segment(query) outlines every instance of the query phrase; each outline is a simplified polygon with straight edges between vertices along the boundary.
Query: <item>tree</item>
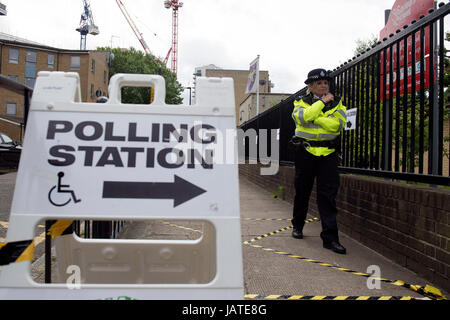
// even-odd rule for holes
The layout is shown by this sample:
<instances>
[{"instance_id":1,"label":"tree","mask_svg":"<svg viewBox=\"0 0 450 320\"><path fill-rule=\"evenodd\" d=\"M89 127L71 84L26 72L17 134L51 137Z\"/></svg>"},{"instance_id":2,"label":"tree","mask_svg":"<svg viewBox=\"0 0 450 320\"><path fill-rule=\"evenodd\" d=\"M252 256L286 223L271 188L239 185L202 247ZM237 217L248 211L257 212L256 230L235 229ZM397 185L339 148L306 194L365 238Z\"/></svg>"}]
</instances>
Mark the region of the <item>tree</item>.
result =
<instances>
[{"instance_id":1,"label":"tree","mask_svg":"<svg viewBox=\"0 0 450 320\"><path fill-rule=\"evenodd\" d=\"M144 53L133 48L125 49L117 48L101 47L96 50L103 51L110 51L114 56L110 70L110 77L117 73L151 74L157 74L164 77L166 86L166 98L165 100L167 104L182 104L182 99L181 94L183 91L183 87L176 79L176 75L172 72L161 62L157 60L152 56ZM150 100L150 91L148 88L128 87L122 89L122 103L143 104L148 104Z\"/></svg>"},{"instance_id":2,"label":"tree","mask_svg":"<svg viewBox=\"0 0 450 320\"><path fill-rule=\"evenodd\" d=\"M369 38L365 39L357 39L356 42L356 47L354 51L354 55L356 56L365 52L366 52L366 50L370 48L378 42L378 38L374 35L371 35Z\"/></svg>"},{"instance_id":3,"label":"tree","mask_svg":"<svg viewBox=\"0 0 450 320\"><path fill-rule=\"evenodd\" d=\"M445 90L444 94L444 98L446 109L445 107L446 116L449 117L450 115L450 106L449 108L450 102L450 90L448 90L448 89L450 85L450 57L448 54L450 50L447 50L444 46L444 66L445 70L444 77L444 85L443 83ZM450 32L446 32L445 42L449 42L450 40Z\"/></svg>"}]
</instances>

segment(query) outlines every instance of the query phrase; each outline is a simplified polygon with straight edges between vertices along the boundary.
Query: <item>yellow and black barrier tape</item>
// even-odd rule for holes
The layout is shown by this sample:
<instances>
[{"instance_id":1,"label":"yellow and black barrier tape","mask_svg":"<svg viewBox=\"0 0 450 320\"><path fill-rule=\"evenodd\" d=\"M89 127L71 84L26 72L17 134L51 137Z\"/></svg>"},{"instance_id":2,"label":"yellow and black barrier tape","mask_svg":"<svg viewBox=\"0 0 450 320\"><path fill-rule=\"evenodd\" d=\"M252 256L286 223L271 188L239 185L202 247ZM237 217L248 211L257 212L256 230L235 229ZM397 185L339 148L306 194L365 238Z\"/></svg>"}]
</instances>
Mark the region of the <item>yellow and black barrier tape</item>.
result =
<instances>
[{"instance_id":1,"label":"yellow and black barrier tape","mask_svg":"<svg viewBox=\"0 0 450 320\"><path fill-rule=\"evenodd\" d=\"M291 218L245 218L242 220L251 221L290 221L293 219Z\"/></svg>"},{"instance_id":2,"label":"yellow and black barrier tape","mask_svg":"<svg viewBox=\"0 0 450 320\"><path fill-rule=\"evenodd\" d=\"M290 226L276 230L275 231L264 234L261 235L251 239L243 242L245 244L249 244L252 242L256 242L254 241L260 240L266 237L268 237L272 235L274 235L281 232L288 230L292 228L292 226Z\"/></svg>"},{"instance_id":3,"label":"yellow and black barrier tape","mask_svg":"<svg viewBox=\"0 0 450 320\"><path fill-rule=\"evenodd\" d=\"M249 240L242 242L245 244L249 244L256 241L276 234L293 228L292 226L288 226L284 228L283 228L261 235ZM318 218L311 218L305 220L305 223L315 222L316 221L320 221L320 219Z\"/></svg>"},{"instance_id":4,"label":"yellow and black barrier tape","mask_svg":"<svg viewBox=\"0 0 450 320\"><path fill-rule=\"evenodd\" d=\"M47 233L49 235L53 238L64 235L73 233L72 223L73 225L73 220L56 220L55 222L51 224Z\"/></svg>"},{"instance_id":5,"label":"yellow and black barrier tape","mask_svg":"<svg viewBox=\"0 0 450 320\"><path fill-rule=\"evenodd\" d=\"M251 294L247 294L243 297L246 299L254 299L277 300L367 300L372 300L370 301L377 300L379 301L384 300L416 300L416 298L409 296L314 296L292 295L269 295Z\"/></svg>"},{"instance_id":6,"label":"yellow and black barrier tape","mask_svg":"<svg viewBox=\"0 0 450 320\"><path fill-rule=\"evenodd\" d=\"M312 259L293 254L286 252L264 247L257 245L243 242L255 248L259 248L265 251L272 252L276 254L282 255L301 260L317 264L326 267L360 276L369 278L370 277L375 280L406 288L416 292L422 295L430 298L436 300L447 300L446 296L443 296L440 290L434 287L428 285L424 286L408 284L400 280L392 280L384 278L376 277L367 273L359 272L346 268Z\"/></svg>"},{"instance_id":7,"label":"yellow and black barrier tape","mask_svg":"<svg viewBox=\"0 0 450 320\"><path fill-rule=\"evenodd\" d=\"M158 222L162 223L169 226L177 228L195 232L202 233L202 231L180 225L163 220L158 220ZM246 218L243 220L260 221L290 221L293 219L289 218ZM265 234L245 242L243 243L247 244L247 242L252 242L263 238L292 228L292 226L290 226L285 228L277 230L268 234ZM315 222L316 221L320 221L320 219L318 218L311 218L305 220L305 223Z\"/></svg>"},{"instance_id":8,"label":"yellow and black barrier tape","mask_svg":"<svg viewBox=\"0 0 450 320\"><path fill-rule=\"evenodd\" d=\"M0 266L18 262L32 260L34 255L35 239L29 240L23 240L19 241L7 242L0 243ZM58 236L64 235L72 233L72 220L55 220L51 225L48 230L47 234L54 238Z\"/></svg>"},{"instance_id":9,"label":"yellow and black barrier tape","mask_svg":"<svg viewBox=\"0 0 450 320\"><path fill-rule=\"evenodd\" d=\"M424 286L408 284L400 280L392 280L384 278L378 278L366 273L359 272L349 269L327 263L293 254L253 244L251 243L287 230L292 229L292 226L288 226L259 236L243 242L244 244L267 251L305 261L318 264L322 266L329 267L341 271L365 277L372 277L372 279L409 289L429 298L436 300L446 300L447 298L443 296L439 289L433 287L428 285ZM388 296L384 297L370 297L336 296L332 300L344 300L344 298L350 300L388 300ZM171 226L190 230L200 232L200 231L160 220L162 221L159 221ZM305 297L301 299L318 300L320 296L297 296L291 296L290 300L293 297ZM304 221L305 223L309 223L321 220L318 218L311 218ZM402 297L405 299L398 299L395 297L390 297L390 300L407 300L413 297ZM255 295L259 297L253 299L265 299L260 297L260 295ZM256 218L259 220L266 220L266 218ZM322 296L325 298L332 299L327 296ZM253 295L248 295L251 299ZM266 296L271 298L272 295ZM254 220L255 218L248 218Z\"/></svg>"},{"instance_id":10,"label":"yellow and black barrier tape","mask_svg":"<svg viewBox=\"0 0 450 320\"><path fill-rule=\"evenodd\" d=\"M162 220L158 220L158 222L162 223L169 226L173 227L190 231L201 233L204 233L200 230L195 229L188 227L184 227L186 226L179 225L166 221Z\"/></svg>"},{"instance_id":11,"label":"yellow and black barrier tape","mask_svg":"<svg viewBox=\"0 0 450 320\"><path fill-rule=\"evenodd\" d=\"M6 243L0 243L0 266L8 264L14 262L18 262L30 260L33 258L34 250L34 244L33 240L24 240L22 241L18 241Z\"/></svg>"}]
</instances>

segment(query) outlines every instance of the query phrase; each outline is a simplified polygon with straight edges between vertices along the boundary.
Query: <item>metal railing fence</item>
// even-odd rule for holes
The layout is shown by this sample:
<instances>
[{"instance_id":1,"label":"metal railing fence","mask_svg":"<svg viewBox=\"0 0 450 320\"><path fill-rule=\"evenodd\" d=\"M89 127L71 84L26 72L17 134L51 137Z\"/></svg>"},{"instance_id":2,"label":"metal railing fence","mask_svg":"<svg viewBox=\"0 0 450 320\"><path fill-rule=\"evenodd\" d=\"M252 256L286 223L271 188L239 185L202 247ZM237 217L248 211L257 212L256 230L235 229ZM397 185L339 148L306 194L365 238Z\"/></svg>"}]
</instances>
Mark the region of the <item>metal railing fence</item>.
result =
<instances>
[{"instance_id":1,"label":"metal railing fence","mask_svg":"<svg viewBox=\"0 0 450 320\"><path fill-rule=\"evenodd\" d=\"M445 43L446 39L445 26L445 18L450 10L450 3L446 4L441 3L438 9L432 10L425 16L396 32L363 53L349 60L332 71L336 95L341 96L346 107L357 111L356 126L354 130L345 130L341 136L341 150L342 162L340 168L342 172L361 174L401 180L420 182L436 185L450 185L449 169L450 129L444 130L444 121L448 126L450 115L450 101L447 81L450 73L450 61L446 56ZM291 115L293 108L293 101L307 89L303 88L274 107L239 126L242 130L279 129L280 165L293 165L293 155L287 150L287 144L294 133L295 127Z\"/></svg>"}]
</instances>

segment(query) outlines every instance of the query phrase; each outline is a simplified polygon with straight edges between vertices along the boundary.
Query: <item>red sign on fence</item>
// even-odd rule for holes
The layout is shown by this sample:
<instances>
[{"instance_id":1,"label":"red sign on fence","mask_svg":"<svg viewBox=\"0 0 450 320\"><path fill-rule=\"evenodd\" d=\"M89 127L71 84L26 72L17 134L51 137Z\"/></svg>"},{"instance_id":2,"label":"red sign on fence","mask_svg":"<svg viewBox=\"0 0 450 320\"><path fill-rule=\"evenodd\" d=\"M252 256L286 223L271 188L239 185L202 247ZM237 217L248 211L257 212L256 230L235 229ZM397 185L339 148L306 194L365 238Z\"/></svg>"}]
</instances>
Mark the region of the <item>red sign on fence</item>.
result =
<instances>
[{"instance_id":1,"label":"red sign on fence","mask_svg":"<svg viewBox=\"0 0 450 320\"><path fill-rule=\"evenodd\" d=\"M420 31L415 33L415 58L412 57L412 34L407 39L407 64L404 60L404 42L402 39L399 44L400 52L399 62L400 72L400 79L397 79L397 44L393 44L392 48L393 53L392 60L393 64L392 68L393 78L392 80L393 94L396 94L397 80L400 82L400 95L404 92L404 69L406 64L407 72L408 92L411 92L412 84L412 70L413 62L415 65L415 79L416 89L420 88L420 73L424 72L424 87L428 88L430 66L429 55L430 50L429 25L424 30L424 38L420 38ZM409 25L413 19L418 21L421 15L427 15L429 9L434 8L434 0L397 0L394 4L390 13L388 21L384 28L380 32L380 39L389 38L389 34L396 34L396 30L403 30L403 25ZM383 89L384 75L384 63L386 63L386 97L388 98L390 93L389 91L390 81L389 77L390 65L390 47L386 51L386 59L382 51L380 56L381 62L380 68L381 78L380 88ZM421 41L424 41L424 66L420 65L421 45ZM383 99L383 92L380 92L381 99Z\"/></svg>"}]
</instances>

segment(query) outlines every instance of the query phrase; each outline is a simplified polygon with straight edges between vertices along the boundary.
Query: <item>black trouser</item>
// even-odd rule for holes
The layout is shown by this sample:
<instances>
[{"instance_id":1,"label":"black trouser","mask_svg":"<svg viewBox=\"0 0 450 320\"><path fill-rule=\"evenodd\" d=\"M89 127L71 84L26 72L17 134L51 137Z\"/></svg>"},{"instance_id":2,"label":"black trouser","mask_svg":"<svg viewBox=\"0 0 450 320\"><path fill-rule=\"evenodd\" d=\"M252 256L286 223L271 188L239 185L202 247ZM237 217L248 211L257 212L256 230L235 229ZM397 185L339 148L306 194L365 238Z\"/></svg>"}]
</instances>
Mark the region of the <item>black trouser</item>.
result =
<instances>
[{"instance_id":1,"label":"black trouser","mask_svg":"<svg viewBox=\"0 0 450 320\"><path fill-rule=\"evenodd\" d=\"M317 202L322 225L321 237L324 242L339 241L337 223L336 219L337 211L335 200L339 186L338 157L336 151L327 156L315 156L302 148L295 153L295 185L296 193L294 201L292 225L297 229L302 230L304 225L308 210L309 201L315 178L317 178L316 184L317 186Z\"/></svg>"}]
</instances>

